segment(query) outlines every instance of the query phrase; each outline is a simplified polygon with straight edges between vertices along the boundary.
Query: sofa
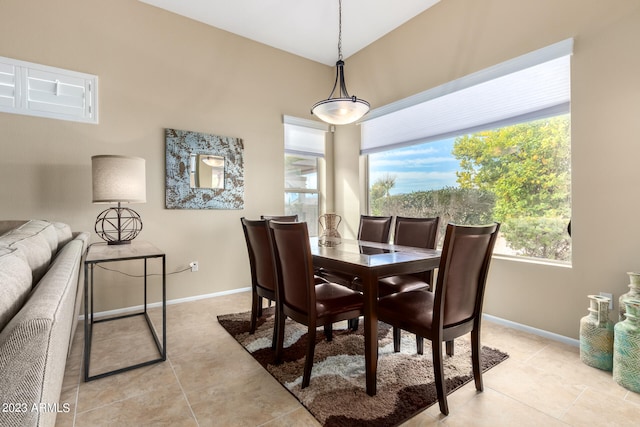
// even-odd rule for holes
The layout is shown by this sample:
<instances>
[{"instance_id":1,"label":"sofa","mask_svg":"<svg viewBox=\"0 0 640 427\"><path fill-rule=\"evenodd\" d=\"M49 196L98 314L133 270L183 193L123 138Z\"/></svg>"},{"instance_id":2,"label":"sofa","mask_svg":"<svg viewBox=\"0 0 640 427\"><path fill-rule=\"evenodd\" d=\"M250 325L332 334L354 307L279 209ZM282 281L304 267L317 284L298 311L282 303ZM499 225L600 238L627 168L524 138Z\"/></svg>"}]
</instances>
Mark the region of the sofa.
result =
<instances>
[{"instance_id":1,"label":"sofa","mask_svg":"<svg viewBox=\"0 0 640 427\"><path fill-rule=\"evenodd\" d=\"M0 405L0 426L55 426L57 412L70 411L69 403L59 402L66 363L77 324L83 294L84 258L90 236L88 232L72 232L69 226L62 223L39 220L22 221L0 221Z\"/></svg>"}]
</instances>

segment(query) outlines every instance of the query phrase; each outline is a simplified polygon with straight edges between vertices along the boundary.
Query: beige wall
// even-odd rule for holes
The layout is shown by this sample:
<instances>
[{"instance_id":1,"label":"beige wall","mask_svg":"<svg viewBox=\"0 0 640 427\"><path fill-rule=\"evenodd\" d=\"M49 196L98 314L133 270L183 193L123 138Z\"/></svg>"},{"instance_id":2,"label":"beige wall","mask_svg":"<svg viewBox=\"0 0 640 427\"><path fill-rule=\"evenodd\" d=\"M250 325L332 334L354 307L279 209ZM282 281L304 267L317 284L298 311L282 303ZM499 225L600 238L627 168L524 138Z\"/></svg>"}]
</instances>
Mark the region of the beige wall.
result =
<instances>
[{"instance_id":1,"label":"beige wall","mask_svg":"<svg viewBox=\"0 0 640 427\"><path fill-rule=\"evenodd\" d=\"M587 313L588 294L606 291L618 296L627 291L627 271L640 270L640 200L637 196L640 180L637 164L640 156L640 59L637 46L640 36L640 2L636 0L445 0L346 61L347 83L350 92L368 100L374 108L403 98L514 57L571 37L575 38L572 66L572 164L573 264L570 268L494 259L488 285L485 312L503 318L577 339L580 318ZM336 153L340 152L343 158L336 158L336 182L344 182L344 190L336 192L336 211L349 210L349 194L363 181L352 171L357 165L358 136L344 127L336 135ZM346 219L353 225L358 221L356 213Z\"/></svg>"},{"instance_id":2,"label":"beige wall","mask_svg":"<svg viewBox=\"0 0 640 427\"><path fill-rule=\"evenodd\" d=\"M133 206L144 218L142 237L165 249L169 272L186 267L190 260L200 261L200 272L168 276L168 298L174 299L229 290L249 286L248 262L238 218L281 212L283 195L282 114L308 118L308 106L324 96L334 76L332 69L171 14L133 0L62 0L54 2L3 0L0 18L0 55L99 75L100 125L90 125L0 113L0 218L46 218L68 222L76 229L91 230L100 206L91 204L90 156L97 154L126 154L147 158L147 203ZM493 264L485 309L490 314L571 337L577 337L579 318L586 313L587 294L606 290L618 296L626 290L626 271L639 270L640 200L635 194L640 178L636 166L640 148L640 58L636 46L640 36L640 2L633 0L443 0L434 7L347 60L347 84L350 92L370 101L374 108L569 37L576 37L572 62L573 262L572 269L496 259ZM240 137L245 143L245 210L164 210L164 149L163 128L167 127ZM339 127L335 136L334 165L327 164L327 171L334 171L335 199L326 202L346 218L345 235L352 235L365 204L356 202L362 195L362 159L358 156L359 127ZM132 291L121 286L97 292L99 310L135 304Z\"/></svg>"},{"instance_id":3,"label":"beige wall","mask_svg":"<svg viewBox=\"0 0 640 427\"><path fill-rule=\"evenodd\" d=\"M186 272L168 277L168 299L173 299L225 291L250 286L248 259L239 217L283 213L283 114L312 119L308 108L325 94L334 74L330 68L132 0L63 0L59 1L3 0L0 9L0 55L22 60L99 75L99 125L94 125L0 113L0 218L44 218L68 222L76 230L92 230L96 216L106 206L91 204L91 155L116 153L146 158L147 176L147 203L130 206L142 215L144 227L139 238L150 241L166 251L168 272L184 268L194 259L200 262L199 273ZM164 208L165 171L164 128L174 128L242 138L244 143L245 179L245 208L241 210L168 210ZM96 310L105 310L142 303L127 286L96 289ZM119 279L123 276L98 271L99 277Z\"/></svg>"}]
</instances>

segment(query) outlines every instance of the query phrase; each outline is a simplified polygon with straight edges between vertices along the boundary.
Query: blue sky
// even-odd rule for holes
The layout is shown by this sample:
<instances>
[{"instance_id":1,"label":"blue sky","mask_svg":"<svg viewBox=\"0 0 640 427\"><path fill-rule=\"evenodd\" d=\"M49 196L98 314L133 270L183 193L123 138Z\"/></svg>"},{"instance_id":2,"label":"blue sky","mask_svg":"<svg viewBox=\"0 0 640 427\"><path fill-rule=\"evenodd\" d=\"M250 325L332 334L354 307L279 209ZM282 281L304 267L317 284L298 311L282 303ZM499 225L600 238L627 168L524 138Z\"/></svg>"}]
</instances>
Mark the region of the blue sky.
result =
<instances>
[{"instance_id":1,"label":"blue sky","mask_svg":"<svg viewBox=\"0 0 640 427\"><path fill-rule=\"evenodd\" d=\"M426 190L438 189L448 186L457 186L455 173L460 163L451 154L454 138L442 140L369 155L370 185L388 174L396 177L395 187L390 191L391 195Z\"/></svg>"}]
</instances>

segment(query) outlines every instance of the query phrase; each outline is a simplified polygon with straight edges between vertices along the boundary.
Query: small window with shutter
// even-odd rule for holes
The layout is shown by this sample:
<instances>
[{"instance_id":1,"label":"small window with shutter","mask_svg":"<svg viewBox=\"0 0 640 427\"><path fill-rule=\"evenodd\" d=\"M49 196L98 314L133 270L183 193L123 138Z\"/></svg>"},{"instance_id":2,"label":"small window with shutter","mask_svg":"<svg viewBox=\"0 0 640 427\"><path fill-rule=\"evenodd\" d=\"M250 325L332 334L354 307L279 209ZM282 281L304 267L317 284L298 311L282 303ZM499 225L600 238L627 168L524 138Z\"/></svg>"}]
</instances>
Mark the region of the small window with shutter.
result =
<instances>
[{"instance_id":1,"label":"small window with shutter","mask_svg":"<svg viewBox=\"0 0 640 427\"><path fill-rule=\"evenodd\" d=\"M97 76L13 59L0 56L0 112L20 114L97 124L98 120L97 101Z\"/></svg>"}]
</instances>

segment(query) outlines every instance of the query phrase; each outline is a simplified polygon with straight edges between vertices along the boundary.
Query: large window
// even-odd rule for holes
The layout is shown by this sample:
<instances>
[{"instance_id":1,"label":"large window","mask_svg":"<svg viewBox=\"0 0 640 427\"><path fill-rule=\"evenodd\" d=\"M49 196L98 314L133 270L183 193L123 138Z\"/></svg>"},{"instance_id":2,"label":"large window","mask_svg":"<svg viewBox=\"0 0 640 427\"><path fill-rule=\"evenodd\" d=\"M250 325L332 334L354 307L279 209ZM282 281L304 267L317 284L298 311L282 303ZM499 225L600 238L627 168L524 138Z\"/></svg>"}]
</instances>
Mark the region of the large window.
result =
<instances>
[{"instance_id":1,"label":"large window","mask_svg":"<svg viewBox=\"0 0 640 427\"><path fill-rule=\"evenodd\" d=\"M317 235L317 228L319 212L319 193L320 189L319 180L319 165L325 154L325 134L328 128L325 124L284 115L285 155L285 215L297 214L299 221L307 222L309 234L313 236Z\"/></svg>"},{"instance_id":2,"label":"large window","mask_svg":"<svg viewBox=\"0 0 640 427\"><path fill-rule=\"evenodd\" d=\"M371 214L425 217L441 216L443 227L449 222L464 224L483 224L493 221L501 222L501 234L494 253L564 261L570 260L570 241L566 230L570 217L570 152L569 115L555 117L505 127L377 153L369 155L369 209Z\"/></svg>"},{"instance_id":3,"label":"large window","mask_svg":"<svg viewBox=\"0 0 640 427\"><path fill-rule=\"evenodd\" d=\"M570 57L574 41L568 39L372 111L362 124L362 154L368 155L369 212L376 215L440 216L445 223L478 224L497 221L503 225L494 253L566 262L570 260L571 250L567 227L571 217L570 186Z\"/></svg>"}]
</instances>

